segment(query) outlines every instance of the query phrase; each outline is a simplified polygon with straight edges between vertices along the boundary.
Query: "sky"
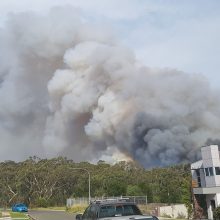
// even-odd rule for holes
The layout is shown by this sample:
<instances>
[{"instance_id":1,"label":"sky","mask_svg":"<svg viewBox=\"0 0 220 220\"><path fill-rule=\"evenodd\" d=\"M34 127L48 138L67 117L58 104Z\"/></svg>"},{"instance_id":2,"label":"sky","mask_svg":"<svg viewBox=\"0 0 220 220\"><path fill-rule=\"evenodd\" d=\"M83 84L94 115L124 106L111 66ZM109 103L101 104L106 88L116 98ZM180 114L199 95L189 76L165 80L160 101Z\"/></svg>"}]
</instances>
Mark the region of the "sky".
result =
<instances>
[{"instance_id":1,"label":"sky","mask_svg":"<svg viewBox=\"0 0 220 220\"><path fill-rule=\"evenodd\" d=\"M22 160L35 155L41 157L67 156L77 161L96 161L100 159L108 161L124 159L128 160L132 159L136 160L146 167L160 166L194 161L198 158L200 147L208 143L219 143L220 121L219 73L220 31L220 2L200 0L189 1L169 0L91 0L0 0L0 160Z\"/></svg>"},{"instance_id":2,"label":"sky","mask_svg":"<svg viewBox=\"0 0 220 220\"><path fill-rule=\"evenodd\" d=\"M21 12L29 10L36 11L40 13L47 13L50 8L54 6L65 5L71 5L77 8L84 16L84 18L100 25L107 25L112 28L120 41L134 51L138 59L147 66L154 67L164 67L175 68L190 73L196 73L205 75L208 79L214 88L219 88L219 75L220 63L219 61L220 45L219 41L220 37L220 30L219 26L220 20L220 2L217 0L197 0L193 1L187 0L182 1L174 0L168 0L164 1L158 0L119 0L95 0L91 1L87 0L18 0L0 0L0 7L1 25L3 25L8 13L15 12Z\"/></svg>"}]
</instances>

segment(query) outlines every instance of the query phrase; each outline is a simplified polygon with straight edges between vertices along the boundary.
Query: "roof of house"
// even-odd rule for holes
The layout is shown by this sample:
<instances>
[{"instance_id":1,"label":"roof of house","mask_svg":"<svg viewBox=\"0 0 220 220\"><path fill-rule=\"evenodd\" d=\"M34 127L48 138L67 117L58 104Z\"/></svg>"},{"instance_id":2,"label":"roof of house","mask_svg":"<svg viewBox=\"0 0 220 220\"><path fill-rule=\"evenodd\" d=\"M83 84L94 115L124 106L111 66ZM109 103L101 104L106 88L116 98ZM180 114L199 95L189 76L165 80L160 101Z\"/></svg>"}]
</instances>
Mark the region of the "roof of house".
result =
<instances>
[{"instance_id":1,"label":"roof of house","mask_svg":"<svg viewBox=\"0 0 220 220\"><path fill-rule=\"evenodd\" d=\"M203 167L203 162L204 161L201 160L197 161L191 164L191 169L198 169Z\"/></svg>"}]
</instances>

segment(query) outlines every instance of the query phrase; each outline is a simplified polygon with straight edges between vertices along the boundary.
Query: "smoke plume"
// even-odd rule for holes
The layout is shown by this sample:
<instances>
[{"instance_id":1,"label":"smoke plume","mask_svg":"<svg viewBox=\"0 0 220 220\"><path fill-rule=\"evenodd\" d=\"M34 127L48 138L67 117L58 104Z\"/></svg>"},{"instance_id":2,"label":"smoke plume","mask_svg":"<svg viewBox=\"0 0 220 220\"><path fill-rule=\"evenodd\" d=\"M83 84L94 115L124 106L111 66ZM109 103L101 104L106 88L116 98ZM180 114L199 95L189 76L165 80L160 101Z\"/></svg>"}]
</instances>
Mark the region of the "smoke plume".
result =
<instances>
[{"instance_id":1,"label":"smoke plume","mask_svg":"<svg viewBox=\"0 0 220 220\"><path fill-rule=\"evenodd\" d=\"M112 33L107 28L93 25L80 18L79 12L75 9L67 7L65 8L53 8L48 15L38 15L31 12L9 15L7 21L0 31L0 138L1 142L0 155L1 160L10 159L21 160L33 155L52 157L59 155L67 156L77 161L88 160L92 161L111 156L116 157L118 152L127 157L137 160L146 167L159 166L192 161L198 158L200 147L205 144L208 139L217 139L220 132L220 100L216 92L211 90L208 82L202 75L190 74L171 69L151 69L141 64L137 61L133 52L119 44Z\"/></svg>"}]
</instances>

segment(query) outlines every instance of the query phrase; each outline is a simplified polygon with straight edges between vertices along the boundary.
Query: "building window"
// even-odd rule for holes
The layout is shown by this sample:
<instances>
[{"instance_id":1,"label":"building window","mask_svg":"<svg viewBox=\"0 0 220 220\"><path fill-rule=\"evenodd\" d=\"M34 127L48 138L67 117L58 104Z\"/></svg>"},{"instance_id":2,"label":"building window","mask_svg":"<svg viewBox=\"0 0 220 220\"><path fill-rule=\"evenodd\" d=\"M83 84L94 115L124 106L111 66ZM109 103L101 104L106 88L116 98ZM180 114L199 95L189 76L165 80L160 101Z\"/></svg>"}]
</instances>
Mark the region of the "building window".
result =
<instances>
[{"instance_id":1,"label":"building window","mask_svg":"<svg viewBox=\"0 0 220 220\"><path fill-rule=\"evenodd\" d=\"M215 202L215 200L210 200L210 204L212 209L212 211L214 211L216 207Z\"/></svg>"},{"instance_id":2,"label":"building window","mask_svg":"<svg viewBox=\"0 0 220 220\"><path fill-rule=\"evenodd\" d=\"M201 183L200 170L198 169L194 170L196 171L197 179L198 187L201 187Z\"/></svg>"},{"instance_id":3,"label":"building window","mask_svg":"<svg viewBox=\"0 0 220 220\"><path fill-rule=\"evenodd\" d=\"M205 168L205 175L208 176L209 176L209 172L208 168Z\"/></svg>"},{"instance_id":4,"label":"building window","mask_svg":"<svg viewBox=\"0 0 220 220\"><path fill-rule=\"evenodd\" d=\"M215 171L216 175L220 175L220 167L215 167Z\"/></svg>"},{"instance_id":5,"label":"building window","mask_svg":"<svg viewBox=\"0 0 220 220\"><path fill-rule=\"evenodd\" d=\"M213 172L213 168L211 167L207 167L209 168L205 168L205 172L206 176L213 176L214 175Z\"/></svg>"},{"instance_id":6,"label":"building window","mask_svg":"<svg viewBox=\"0 0 220 220\"><path fill-rule=\"evenodd\" d=\"M213 172L213 168L211 167L209 167L209 172L211 177L212 176L214 175Z\"/></svg>"}]
</instances>

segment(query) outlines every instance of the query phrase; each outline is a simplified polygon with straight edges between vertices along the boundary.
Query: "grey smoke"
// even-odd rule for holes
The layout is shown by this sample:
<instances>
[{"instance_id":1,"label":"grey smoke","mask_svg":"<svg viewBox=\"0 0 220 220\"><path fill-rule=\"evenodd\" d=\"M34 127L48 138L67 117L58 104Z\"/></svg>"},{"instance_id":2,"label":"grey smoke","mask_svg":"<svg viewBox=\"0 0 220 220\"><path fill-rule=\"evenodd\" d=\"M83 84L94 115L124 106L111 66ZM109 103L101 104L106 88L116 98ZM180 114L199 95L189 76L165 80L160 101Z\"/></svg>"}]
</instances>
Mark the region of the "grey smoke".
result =
<instances>
[{"instance_id":1,"label":"grey smoke","mask_svg":"<svg viewBox=\"0 0 220 220\"><path fill-rule=\"evenodd\" d=\"M206 146L209 145L218 145L220 148L220 139L213 139L209 138L209 140L208 138L205 144Z\"/></svg>"},{"instance_id":2,"label":"grey smoke","mask_svg":"<svg viewBox=\"0 0 220 220\"><path fill-rule=\"evenodd\" d=\"M209 84L203 76L170 69L152 69L138 63L133 52L118 43L109 29L93 25L80 18L79 11L70 7L62 8L53 8L48 15L38 15L30 12L10 15L4 27L0 31L0 138L1 142L0 153L0 160L10 159L21 160L33 155L52 157L59 155L67 156L77 161L98 159L119 152L140 162L146 167L166 165L197 160L199 156L199 149L209 138L217 140L220 130L220 102L218 94L210 88Z\"/></svg>"}]
</instances>

